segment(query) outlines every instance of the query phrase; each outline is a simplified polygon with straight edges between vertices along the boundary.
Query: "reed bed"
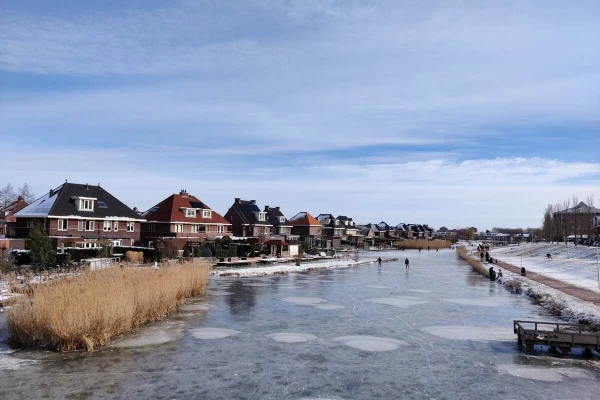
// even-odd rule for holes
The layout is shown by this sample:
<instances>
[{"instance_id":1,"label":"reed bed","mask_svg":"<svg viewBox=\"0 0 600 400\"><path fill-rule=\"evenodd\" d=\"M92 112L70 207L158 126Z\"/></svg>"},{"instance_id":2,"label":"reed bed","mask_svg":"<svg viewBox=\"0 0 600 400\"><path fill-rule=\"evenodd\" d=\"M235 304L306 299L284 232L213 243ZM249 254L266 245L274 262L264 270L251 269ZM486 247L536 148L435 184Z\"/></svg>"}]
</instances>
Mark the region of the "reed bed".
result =
<instances>
[{"instance_id":1,"label":"reed bed","mask_svg":"<svg viewBox=\"0 0 600 400\"><path fill-rule=\"evenodd\" d=\"M427 250L428 247L433 250L438 249L446 249L450 248L453 244L449 241L441 240L403 240L405 241L400 241L393 243L399 247L403 247L406 249L416 249L420 248L423 250Z\"/></svg>"},{"instance_id":2,"label":"reed bed","mask_svg":"<svg viewBox=\"0 0 600 400\"><path fill-rule=\"evenodd\" d=\"M460 258L461 258L471 265L475 270L488 277L489 277L489 271L478 261L474 258L468 254L468 251L466 247L462 246L458 247L457 247L456 251Z\"/></svg>"},{"instance_id":3,"label":"reed bed","mask_svg":"<svg viewBox=\"0 0 600 400\"><path fill-rule=\"evenodd\" d=\"M90 351L109 342L111 338L131 331L141 324L162 319L167 314L172 312L188 298L203 294L208 280L209 267L205 262L197 262L163 267L157 270L150 268L131 267L127 268L114 268L84 272L77 276L30 287L21 300L8 310L7 319L10 343L20 347L38 346L61 351L70 351L84 349Z\"/></svg>"}]
</instances>

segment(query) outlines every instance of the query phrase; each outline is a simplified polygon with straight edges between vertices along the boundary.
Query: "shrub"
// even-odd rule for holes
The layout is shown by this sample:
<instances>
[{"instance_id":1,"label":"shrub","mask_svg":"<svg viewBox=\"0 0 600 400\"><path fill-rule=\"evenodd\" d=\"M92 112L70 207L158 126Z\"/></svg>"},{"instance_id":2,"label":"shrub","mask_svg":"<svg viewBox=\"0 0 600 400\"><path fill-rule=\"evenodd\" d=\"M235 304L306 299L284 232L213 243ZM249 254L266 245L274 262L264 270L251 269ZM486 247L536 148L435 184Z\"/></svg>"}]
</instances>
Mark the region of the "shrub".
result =
<instances>
[{"instance_id":1,"label":"shrub","mask_svg":"<svg viewBox=\"0 0 600 400\"><path fill-rule=\"evenodd\" d=\"M56 251L52 245L50 237L45 234L42 227L39 223L35 223L31 229L27 238L25 241L25 248L30 251L31 262L36 268L40 270L44 268L53 268L56 264Z\"/></svg>"},{"instance_id":2,"label":"shrub","mask_svg":"<svg viewBox=\"0 0 600 400\"><path fill-rule=\"evenodd\" d=\"M150 268L114 268L85 272L73 277L65 278L31 287L7 313L7 320L10 342L16 346L40 346L63 351L82 349L92 350L97 346L105 344L114 336L129 332L141 324L158 320L174 310L188 298L202 294L207 283L209 267L205 263L199 262L163 267L158 270Z\"/></svg>"}]
</instances>

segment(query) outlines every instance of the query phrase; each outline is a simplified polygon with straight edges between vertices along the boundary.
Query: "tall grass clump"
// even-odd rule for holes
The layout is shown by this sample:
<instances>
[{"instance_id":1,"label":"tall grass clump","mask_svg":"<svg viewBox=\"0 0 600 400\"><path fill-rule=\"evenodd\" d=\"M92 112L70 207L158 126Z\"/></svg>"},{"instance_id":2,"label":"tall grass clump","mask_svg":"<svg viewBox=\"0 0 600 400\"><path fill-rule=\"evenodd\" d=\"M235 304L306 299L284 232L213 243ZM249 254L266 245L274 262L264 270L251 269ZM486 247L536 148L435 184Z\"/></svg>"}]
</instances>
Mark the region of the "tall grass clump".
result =
<instances>
[{"instance_id":1,"label":"tall grass clump","mask_svg":"<svg viewBox=\"0 0 600 400\"><path fill-rule=\"evenodd\" d=\"M403 247L406 249L416 249L420 248L426 250L428 247L433 250L438 249L445 249L449 248L453 245L450 241L440 240L405 240L401 241L394 242L396 246Z\"/></svg>"},{"instance_id":2,"label":"tall grass clump","mask_svg":"<svg viewBox=\"0 0 600 400\"><path fill-rule=\"evenodd\" d=\"M78 276L59 280L30 287L21 300L8 310L7 320L9 332L9 339L12 344L20 347L39 346L62 351L69 351L81 349L93 350L97 346L106 344L112 337L132 331L136 327L147 322L159 320L182 304L186 299L203 293L208 280L209 266L201 261L179 265L163 267L157 270L150 268L114 268L84 272Z\"/></svg>"},{"instance_id":3,"label":"tall grass clump","mask_svg":"<svg viewBox=\"0 0 600 400\"><path fill-rule=\"evenodd\" d=\"M489 277L489 271L478 261L468 254L468 251L466 247L462 246L458 247L457 247L456 251L460 258L461 258L470 264L475 270L488 277Z\"/></svg>"}]
</instances>

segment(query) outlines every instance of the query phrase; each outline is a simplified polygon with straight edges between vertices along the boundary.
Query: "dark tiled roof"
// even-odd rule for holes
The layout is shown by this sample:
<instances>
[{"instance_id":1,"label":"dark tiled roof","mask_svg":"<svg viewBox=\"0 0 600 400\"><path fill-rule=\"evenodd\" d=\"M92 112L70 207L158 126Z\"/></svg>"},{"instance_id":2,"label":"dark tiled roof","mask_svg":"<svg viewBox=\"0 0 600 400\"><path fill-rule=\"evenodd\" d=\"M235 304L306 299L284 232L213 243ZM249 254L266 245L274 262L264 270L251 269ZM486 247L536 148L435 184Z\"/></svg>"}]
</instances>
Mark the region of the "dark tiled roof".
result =
<instances>
[{"instance_id":1,"label":"dark tiled roof","mask_svg":"<svg viewBox=\"0 0 600 400\"><path fill-rule=\"evenodd\" d=\"M69 183L65 183L56 190L60 191L48 214L52 216L74 216L96 218L101 219L115 217L137 219L143 218L100 186ZM94 211L79 211L76 202L76 197L86 197L95 198L94 207ZM104 208L98 206L98 202L104 202L107 206Z\"/></svg>"},{"instance_id":2,"label":"dark tiled roof","mask_svg":"<svg viewBox=\"0 0 600 400\"><path fill-rule=\"evenodd\" d=\"M257 225L272 226L268 219L264 221L259 221L256 213L260 213L261 211L259 207L253 201L239 200L239 202L234 203L232 207L236 214L240 217L241 221L245 224Z\"/></svg>"}]
</instances>

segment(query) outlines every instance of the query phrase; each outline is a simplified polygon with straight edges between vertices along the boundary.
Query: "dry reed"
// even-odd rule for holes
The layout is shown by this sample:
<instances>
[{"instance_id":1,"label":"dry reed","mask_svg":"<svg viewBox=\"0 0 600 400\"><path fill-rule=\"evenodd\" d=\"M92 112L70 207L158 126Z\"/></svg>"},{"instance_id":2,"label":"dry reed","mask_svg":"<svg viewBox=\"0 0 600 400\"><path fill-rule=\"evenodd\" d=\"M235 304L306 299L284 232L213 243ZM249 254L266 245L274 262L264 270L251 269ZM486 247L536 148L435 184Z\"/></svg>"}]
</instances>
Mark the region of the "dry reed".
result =
<instances>
[{"instance_id":1,"label":"dry reed","mask_svg":"<svg viewBox=\"0 0 600 400\"><path fill-rule=\"evenodd\" d=\"M406 240L402 241L398 241L393 244L399 247L403 247L406 249L416 249L420 248L426 250L428 247L433 250L438 249L450 248L453 244L449 241L441 240Z\"/></svg>"},{"instance_id":2,"label":"dry reed","mask_svg":"<svg viewBox=\"0 0 600 400\"><path fill-rule=\"evenodd\" d=\"M92 350L97 346L105 344L113 337L131 331L140 324L161 319L167 314L172 312L188 298L203 293L208 279L209 266L205 263L197 262L160 268L158 271L150 268L112 268L103 270L86 272L71 278L65 278L32 287L20 301L8 310L7 320L11 343L17 346L39 346L62 351L70 351L80 349Z\"/></svg>"},{"instance_id":3,"label":"dry reed","mask_svg":"<svg viewBox=\"0 0 600 400\"><path fill-rule=\"evenodd\" d=\"M125 255L128 262L137 263L143 263L144 259L144 253L142 252L127 251Z\"/></svg>"},{"instance_id":4,"label":"dry reed","mask_svg":"<svg viewBox=\"0 0 600 400\"><path fill-rule=\"evenodd\" d=\"M458 247L457 248L457 253L459 256L461 258L471 265L475 270L488 277L489 277L489 271L478 261L474 258L468 254L468 251L466 247L462 246Z\"/></svg>"}]
</instances>

